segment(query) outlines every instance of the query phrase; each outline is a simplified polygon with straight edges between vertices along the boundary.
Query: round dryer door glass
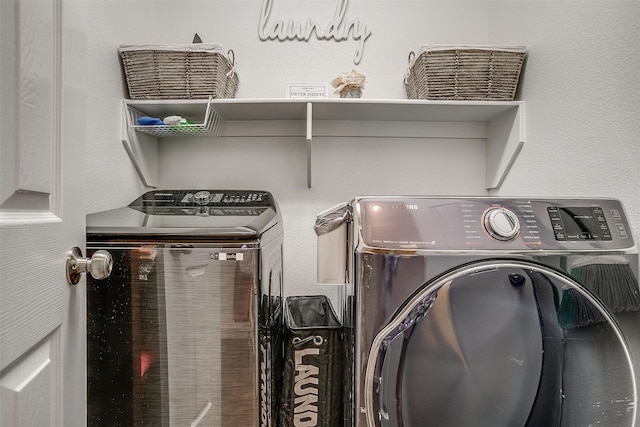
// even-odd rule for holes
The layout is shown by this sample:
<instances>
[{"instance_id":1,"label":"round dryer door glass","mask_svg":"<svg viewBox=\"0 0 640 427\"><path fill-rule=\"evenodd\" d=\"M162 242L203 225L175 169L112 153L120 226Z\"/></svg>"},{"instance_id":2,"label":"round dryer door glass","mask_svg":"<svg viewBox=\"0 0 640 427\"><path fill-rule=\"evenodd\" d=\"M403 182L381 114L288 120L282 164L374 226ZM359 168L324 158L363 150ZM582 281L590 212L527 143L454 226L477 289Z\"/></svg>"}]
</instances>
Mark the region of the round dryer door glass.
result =
<instances>
[{"instance_id":1,"label":"round dryer door glass","mask_svg":"<svg viewBox=\"0 0 640 427\"><path fill-rule=\"evenodd\" d=\"M568 275L533 262L504 260L491 260L468 264L443 275L422 286L395 314L392 319L375 337L366 365L364 385L364 408L370 425L414 427L431 426L584 426L588 425L633 426L636 418L637 392L629 348L614 318L594 296Z\"/></svg>"}]
</instances>

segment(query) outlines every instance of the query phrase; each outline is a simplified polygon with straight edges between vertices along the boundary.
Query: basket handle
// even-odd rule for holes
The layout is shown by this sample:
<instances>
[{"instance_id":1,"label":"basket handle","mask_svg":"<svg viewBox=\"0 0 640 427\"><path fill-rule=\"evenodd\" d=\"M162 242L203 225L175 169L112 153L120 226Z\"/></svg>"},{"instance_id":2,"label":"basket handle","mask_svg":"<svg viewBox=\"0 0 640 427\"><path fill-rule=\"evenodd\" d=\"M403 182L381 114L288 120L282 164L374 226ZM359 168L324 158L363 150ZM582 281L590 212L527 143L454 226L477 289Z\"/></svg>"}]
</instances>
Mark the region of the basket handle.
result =
<instances>
[{"instance_id":1,"label":"basket handle","mask_svg":"<svg viewBox=\"0 0 640 427\"><path fill-rule=\"evenodd\" d=\"M404 77L404 81L405 85L407 85L410 77L411 75L411 69L413 66L415 62L415 52L411 51L408 56L408 66L405 72Z\"/></svg>"},{"instance_id":2,"label":"basket handle","mask_svg":"<svg viewBox=\"0 0 640 427\"><path fill-rule=\"evenodd\" d=\"M236 74L235 53L231 48L227 53L227 57L229 61L231 66L231 70L227 73L225 74L229 77L234 77Z\"/></svg>"}]
</instances>

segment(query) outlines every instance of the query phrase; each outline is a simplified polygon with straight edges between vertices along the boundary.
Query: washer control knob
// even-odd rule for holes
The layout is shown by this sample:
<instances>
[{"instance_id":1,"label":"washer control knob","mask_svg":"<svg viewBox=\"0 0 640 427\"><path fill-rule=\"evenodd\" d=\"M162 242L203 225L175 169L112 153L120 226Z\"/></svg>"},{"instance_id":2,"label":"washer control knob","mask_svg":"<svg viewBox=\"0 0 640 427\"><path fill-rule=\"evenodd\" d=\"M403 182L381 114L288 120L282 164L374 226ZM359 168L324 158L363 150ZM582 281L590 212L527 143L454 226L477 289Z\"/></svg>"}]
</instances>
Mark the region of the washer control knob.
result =
<instances>
[{"instance_id":1,"label":"washer control knob","mask_svg":"<svg viewBox=\"0 0 640 427\"><path fill-rule=\"evenodd\" d=\"M486 230L490 236L497 240L506 241L514 239L518 234L520 230L520 226L519 221L515 213L503 207L496 207L487 211L484 217L484 225Z\"/></svg>"},{"instance_id":2,"label":"washer control knob","mask_svg":"<svg viewBox=\"0 0 640 427\"><path fill-rule=\"evenodd\" d=\"M203 205L208 204L212 197L209 191L199 191L194 195L193 199L195 203L199 205Z\"/></svg>"}]
</instances>

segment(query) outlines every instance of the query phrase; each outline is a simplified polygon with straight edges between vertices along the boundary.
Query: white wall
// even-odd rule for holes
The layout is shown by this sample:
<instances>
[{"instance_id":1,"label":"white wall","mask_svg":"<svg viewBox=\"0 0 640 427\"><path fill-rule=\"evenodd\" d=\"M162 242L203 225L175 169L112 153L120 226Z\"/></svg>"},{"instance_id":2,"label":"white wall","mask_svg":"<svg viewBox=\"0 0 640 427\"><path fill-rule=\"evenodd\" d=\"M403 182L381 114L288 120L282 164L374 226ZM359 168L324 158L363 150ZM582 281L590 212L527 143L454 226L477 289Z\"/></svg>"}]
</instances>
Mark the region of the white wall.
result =
<instances>
[{"instance_id":1,"label":"white wall","mask_svg":"<svg viewBox=\"0 0 640 427\"><path fill-rule=\"evenodd\" d=\"M640 106L640 28L640 3L633 1L605 1L561 2L491 2L492 25L490 39L501 44L514 37L528 46L529 54L520 95L526 102L526 124L527 144L501 189L500 194L612 196L622 199L633 221L635 233L640 233Z\"/></svg>"},{"instance_id":2,"label":"white wall","mask_svg":"<svg viewBox=\"0 0 640 427\"><path fill-rule=\"evenodd\" d=\"M584 2L351 0L346 16L366 22L374 34L366 41L361 64L352 64L356 41L263 42L258 39L258 21L262 0L163 1L138 0L116 1L91 1L89 69L91 84L89 99L88 179L97 183L88 187L89 213L126 205L144 190L121 144L121 103L124 91L116 47L121 44L189 42L196 31L204 41L218 42L235 51L240 79L238 98L281 98L289 82L328 82L341 72L355 68L367 75L366 98L406 98L402 81L408 53L426 43L451 43L527 45L529 53L518 99L526 100L526 145L497 195L513 196L611 196L623 199L635 229L640 234L640 201L636 193L640 179L640 77L639 42L640 3L632 1L594 1ZM215 139L164 140L159 143L159 181L162 188L251 188L271 190L283 210L285 231L285 284L288 293L315 292L315 237L312 228L316 213L360 194L389 194L484 195L484 141L457 140L338 138L314 138L313 188L306 188L306 155L304 142L296 138L223 138ZM324 22L332 16L339 0L274 0L272 17L315 18Z\"/></svg>"}]
</instances>

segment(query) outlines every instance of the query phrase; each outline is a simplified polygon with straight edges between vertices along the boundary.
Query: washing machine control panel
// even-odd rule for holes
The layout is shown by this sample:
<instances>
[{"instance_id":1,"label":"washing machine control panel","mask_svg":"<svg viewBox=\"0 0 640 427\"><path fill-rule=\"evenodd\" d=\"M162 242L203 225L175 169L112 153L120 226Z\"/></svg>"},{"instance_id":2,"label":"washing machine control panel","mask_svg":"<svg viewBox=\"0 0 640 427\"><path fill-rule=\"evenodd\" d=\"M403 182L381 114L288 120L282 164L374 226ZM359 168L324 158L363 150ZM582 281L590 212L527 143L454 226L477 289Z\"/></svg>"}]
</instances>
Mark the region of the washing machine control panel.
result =
<instances>
[{"instance_id":1,"label":"washing machine control panel","mask_svg":"<svg viewBox=\"0 0 640 427\"><path fill-rule=\"evenodd\" d=\"M145 193L129 205L130 208L152 215L204 215L202 214L221 216L256 216L273 206L273 200L269 192L263 191L239 190L156 190Z\"/></svg>"},{"instance_id":2,"label":"washing machine control panel","mask_svg":"<svg viewBox=\"0 0 640 427\"><path fill-rule=\"evenodd\" d=\"M520 224L516 214L510 210L502 207L496 207L488 210L484 215L484 228L491 237L497 240L506 241L511 240L517 237L520 231Z\"/></svg>"}]
</instances>

